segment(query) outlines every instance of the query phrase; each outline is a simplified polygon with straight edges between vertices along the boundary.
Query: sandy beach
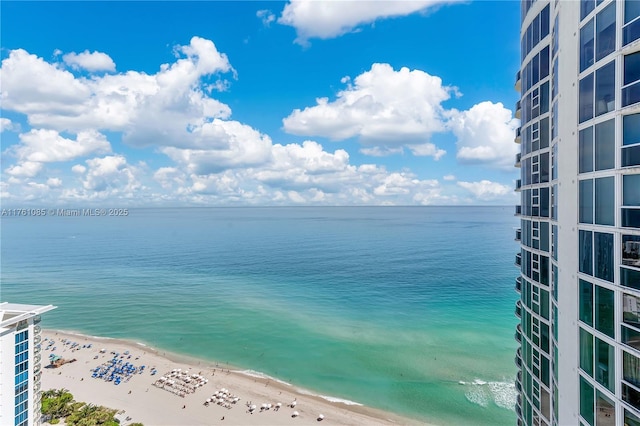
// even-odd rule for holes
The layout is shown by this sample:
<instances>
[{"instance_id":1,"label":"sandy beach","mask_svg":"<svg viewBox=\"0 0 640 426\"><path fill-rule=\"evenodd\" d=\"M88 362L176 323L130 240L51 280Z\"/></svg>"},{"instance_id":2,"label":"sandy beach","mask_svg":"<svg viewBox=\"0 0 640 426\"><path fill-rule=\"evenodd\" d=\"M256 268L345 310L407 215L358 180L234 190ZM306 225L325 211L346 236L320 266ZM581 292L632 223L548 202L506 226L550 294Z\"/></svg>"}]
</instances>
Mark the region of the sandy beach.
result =
<instances>
[{"instance_id":1,"label":"sandy beach","mask_svg":"<svg viewBox=\"0 0 640 426\"><path fill-rule=\"evenodd\" d=\"M55 354L66 360L76 359L55 368L42 368L42 390L66 388L74 395L75 400L121 410L117 417L123 426L138 421L146 425L295 425L310 424L347 425L424 424L417 421L361 405L329 400L275 379L221 365L157 351L144 345L122 340L86 336L74 333L51 330L42 330L42 364L48 364L50 355ZM121 373L112 374L117 368ZM113 381L104 380L111 376ZM102 378L97 377L106 371Z\"/></svg>"}]
</instances>

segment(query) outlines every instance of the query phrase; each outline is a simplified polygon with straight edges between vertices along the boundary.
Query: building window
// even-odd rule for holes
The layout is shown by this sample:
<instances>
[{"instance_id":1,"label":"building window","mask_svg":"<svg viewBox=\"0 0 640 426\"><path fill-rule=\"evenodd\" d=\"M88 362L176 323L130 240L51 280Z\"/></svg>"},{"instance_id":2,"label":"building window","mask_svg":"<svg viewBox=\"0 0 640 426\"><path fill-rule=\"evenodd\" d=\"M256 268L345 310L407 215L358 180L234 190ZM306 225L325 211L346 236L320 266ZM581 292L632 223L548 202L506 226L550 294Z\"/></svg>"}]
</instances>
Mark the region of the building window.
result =
<instances>
[{"instance_id":1,"label":"building window","mask_svg":"<svg viewBox=\"0 0 640 426\"><path fill-rule=\"evenodd\" d=\"M622 217L622 226L625 227L640 228L640 174L633 175L623 175L623 208L621 209Z\"/></svg>"},{"instance_id":2,"label":"building window","mask_svg":"<svg viewBox=\"0 0 640 426\"><path fill-rule=\"evenodd\" d=\"M622 165L623 167L640 165L640 114L631 114L623 117Z\"/></svg>"},{"instance_id":3,"label":"building window","mask_svg":"<svg viewBox=\"0 0 640 426\"><path fill-rule=\"evenodd\" d=\"M594 318L595 328L610 337L614 339L614 291L595 285L595 313Z\"/></svg>"},{"instance_id":4,"label":"building window","mask_svg":"<svg viewBox=\"0 0 640 426\"><path fill-rule=\"evenodd\" d=\"M625 267L620 267L620 284L627 287L635 289L640 290L640 270L637 270Z\"/></svg>"},{"instance_id":5,"label":"building window","mask_svg":"<svg viewBox=\"0 0 640 426\"><path fill-rule=\"evenodd\" d=\"M604 177L593 180L589 179L579 181L579 219L580 223L591 223L614 226L615 202L615 186L614 177ZM595 190L595 203L594 200L594 188Z\"/></svg>"},{"instance_id":6,"label":"building window","mask_svg":"<svg viewBox=\"0 0 640 426\"><path fill-rule=\"evenodd\" d=\"M636 267L640 268L640 235L622 235L622 264L624 265Z\"/></svg>"},{"instance_id":7,"label":"building window","mask_svg":"<svg viewBox=\"0 0 640 426\"><path fill-rule=\"evenodd\" d=\"M610 169L615 168L615 124L614 119L595 125L595 171Z\"/></svg>"},{"instance_id":8,"label":"building window","mask_svg":"<svg viewBox=\"0 0 640 426\"><path fill-rule=\"evenodd\" d=\"M640 418L635 415L626 409L624 411L624 424L630 426L640 426Z\"/></svg>"},{"instance_id":9,"label":"building window","mask_svg":"<svg viewBox=\"0 0 640 426\"><path fill-rule=\"evenodd\" d=\"M595 8L595 0L581 0L580 15L580 19L582 20L583 19L591 13Z\"/></svg>"},{"instance_id":10,"label":"building window","mask_svg":"<svg viewBox=\"0 0 640 426\"><path fill-rule=\"evenodd\" d=\"M579 279L579 319L586 324L593 327L593 284L589 282ZM591 374L591 370L584 370Z\"/></svg>"},{"instance_id":11,"label":"building window","mask_svg":"<svg viewBox=\"0 0 640 426\"><path fill-rule=\"evenodd\" d=\"M590 425L594 425L594 391L593 386L582 377L580 377L580 414L585 421Z\"/></svg>"},{"instance_id":12,"label":"building window","mask_svg":"<svg viewBox=\"0 0 640 426\"><path fill-rule=\"evenodd\" d=\"M616 43L615 18L616 11L615 8L616 2L610 2L612 3L596 15L596 30L597 34L596 41L596 62L614 51Z\"/></svg>"},{"instance_id":13,"label":"building window","mask_svg":"<svg viewBox=\"0 0 640 426\"><path fill-rule=\"evenodd\" d=\"M613 234L606 233L594 232L594 275L598 278L611 282L614 282L614 253Z\"/></svg>"},{"instance_id":14,"label":"building window","mask_svg":"<svg viewBox=\"0 0 640 426\"><path fill-rule=\"evenodd\" d=\"M636 328L640 329L640 300L637 296L625 293L623 296L623 319L624 323L632 326Z\"/></svg>"},{"instance_id":15,"label":"building window","mask_svg":"<svg viewBox=\"0 0 640 426\"><path fill-rule=\"evenodd\" d=\"M595 37L594 28L594 21L592 18L586 25L581 28L580 33L580 73L586 69L594 63L594 41Z\"/></svg>"},{"instance_id":16,"label":"building window","mask_svg":"<svg viewBox=\"0 0 640 426\"><path fill-rule=\"evenodd\" d=\"M636 52L624 57L623 87L622 88L622 107L636 103L640 101L640 52Z\"/></svg>"},{"instance_id":17,"label":"building window","mask_svg":"<svg viewBox=\"0 0 640 426\"><path fill-rule=\"evenodd\" d=\"M596 411L599 413L604 413L604 416L598 416L598 426L616 426L615 417L615 404L607 397L598 390L596 393Z\"/></svg>"},{"instance_id":18,"label":"building window","mask_svg":"<svg viewBox=\"0 0 640 426\"><path fill-rule=\"evenodd\" d=\"M579 132L579 173L591 172L595 170L603 170L615 168L615 124L613 119L595 126L595 144L594 141L594 134L593 127L589 127L584 129Z\"/></svg>"},{"instance_id":19,"label":"building window","mask_svg":"<svg viewBox=\"0 0 640 426\"><path fill-rule=\"evenodd\" d=\"M592 231L579 230L579 271L586 274L591 275L593 274L592 269L593 262L592 259L592 254L593 250L592 245Z\"/></svg>"},{"instance_id":20,"label":"building window","mask_svg":"<svg viewBox=\"0 0 640 426\"><path fill-rule=\"evenodd\" d=\"M606 342L595 337L595 363L596 367L595 376L596 381L604 386L612 392L615 392L615 366L614 359L615 361L614 348Z\"/></svg>"},{"instance_id":21,"label":"building window","mask_svg":"<svg viewBox=\"0 0 640 426\"><path fill-rule=\"evenodd\" d=\"M637 0L625 0L624 5L624 25L622 30L623 32L623 45L626 45L640 38L640 2Z\"/></svg>"},{"instance_id":22,"label":"building window","mask_svg":"<svg viewBox=\"0 0 640 426\"><path fill-rule=\"evenodd\" d=\"M579 85L579 122L581 123L592 118L593 118L594 92L593 84L594 80L594 74L592 73L580 80Z\"/></svg>"},{"instance_id":23,"label":"building window","mask_svg":"<svg viewBox=\"0 0 640 426\"><path fill-rule=\"evenodd\" d=\"M595 115L598 116L614 110L615 108L615 62L612 61L596 71L595 90L595 106L596 108Z\"/></svg>"},{"instance_id":24,"label":"building window","mask_svg":"<svg viewBox=\"0 0 640 426\"><path fill-rule=\"evenodd\" d=\"M622 399L629 404L635 408L640 410L640 391L634 387L623 382L622 383Z\"/></svg>"},{"instance_id":25,"label":"building window","mask_svg":"<svg viewBox=\"0 0 640 426\"><path fill-rule=\"evenodd\" d=\"M579 132L579 173L593 172L593 127L590 126L584 129Z\"/></svg>"}]
</instances>

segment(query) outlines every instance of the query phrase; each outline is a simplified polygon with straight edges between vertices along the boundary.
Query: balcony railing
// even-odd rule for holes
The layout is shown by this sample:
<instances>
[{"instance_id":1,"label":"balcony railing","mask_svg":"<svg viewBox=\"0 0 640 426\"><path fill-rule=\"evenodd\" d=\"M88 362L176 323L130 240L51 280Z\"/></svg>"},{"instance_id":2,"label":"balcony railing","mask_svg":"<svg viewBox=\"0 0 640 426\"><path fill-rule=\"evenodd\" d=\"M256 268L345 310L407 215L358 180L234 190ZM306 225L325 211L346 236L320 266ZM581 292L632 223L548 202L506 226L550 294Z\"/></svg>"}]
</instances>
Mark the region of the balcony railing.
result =
<instances>
[{"instance_id":1,"label":"balcony railing","mask_svg":"<svg viewBox=\"0 0 640 426\"><path fill-rule=\"evenodd\" d=\"M515 339L518 343L522 343L522 329L520 324L519 323L516 327Z\"/></svg>"},{"instance_id":2,"label":"balcony railing","mask_svg":"<svg viewBox=\"0 0 640 426\"><path fill-rule=\"evenodd\" d=\"M520 240L521 242L521 233L522 235L521 229L516 229L515 241L519 242Z\"/></svg>"},{"instance_id":3,"label":"balcony railing","mask_svg":"<svg viewBox=\"0 0 640 426\"><path fill-rule=\"evenodd\" d=\"M521 127L518 127L516 130L514 141L515 143L520 144L521 142Z\"/></svg>"},{"instance_id":4,"label":"balcony railing","mask_svg":"<svg viewBox=\"0 0 640 426\"><path fill-rule=\"evenodd\" d=\"M516 110L514 116L515 114L515 118L521 119L521 102L519 101L517 101L515 106Z\"/></svg>"},{"instance_id":5,"label":"balcony railing","mask_svg":"<svg viewBox=\"0 0 640 426\"><path fill-rule=\"evenodd\" d=\"M521 212L522 210L520 205L516 205L515 208L515 215L521 215Z\"/></svg>"},{"instance_id":6,"label":"balcony railing","mask_svg":"<svg viewBox=\"0 0 640 426\"><path fill-rule=\"evenodd\" d=\"M520 191L522 186L522 181L523 180L519 179L517 181L516 179L515 191Z\"/></svg>"},{"instance_id":7,"label":"balcony railing","mask_svg":"<svg viewBox=\"0 0 640 426\"><path fill-rule=\"evenodd\" d=\"M517 153L515 158L515 162L514 166L519 168L520 166L521 168L521 153Z\"/></svg>"},{"instance_id":8,"label":"balcony railing","mask_svg":"<svg viewBox=\"0 0 640 426\"><path fill-rule=\"evenodd\" d=\"M521 90L521 73L519 70L516 75L515 88L516 91L520 92Z\"/></svg>"},{"instance_id":9,"label":"balcony railing","mask_svg":"<svg viewBox=\"0 0 640 426\"><path fill-rule=\"evenodd\" d=\"M515 290L519 293L521 293L522 287L522 283L521 278L519 275L515 280Z\"/></svg>"},{"instance_id":10,"label":"balcony railing","mask_svg":"<svg viewBox=\"0 0 640 426\"><path fill-rule=\"evenodd\" d=\"M518 318L521 318L522 307L521 306L521 302L519 299L516 303L515 314Z\"/></svg>"},{"instance_id":11,"label":"balcony railing","mask_svg":"<svg viewBox=\"0 0 640 426\"><path fill-rule=\"evenodd\" d=\"M522 349L518 348L515 358L515 363L518 368L520 368L522 367L521 350Z\"/></svg>"},{"instance_id":12,"label":"balcony railing","mask_svg":"<svg viewBox=\"0 0 640 426\"><path fill-rule=\"evenodd\" d=\"M517 253L515 257L515 264L517 267L521 267L521 253Z\"/></svg>"}]
</instances>

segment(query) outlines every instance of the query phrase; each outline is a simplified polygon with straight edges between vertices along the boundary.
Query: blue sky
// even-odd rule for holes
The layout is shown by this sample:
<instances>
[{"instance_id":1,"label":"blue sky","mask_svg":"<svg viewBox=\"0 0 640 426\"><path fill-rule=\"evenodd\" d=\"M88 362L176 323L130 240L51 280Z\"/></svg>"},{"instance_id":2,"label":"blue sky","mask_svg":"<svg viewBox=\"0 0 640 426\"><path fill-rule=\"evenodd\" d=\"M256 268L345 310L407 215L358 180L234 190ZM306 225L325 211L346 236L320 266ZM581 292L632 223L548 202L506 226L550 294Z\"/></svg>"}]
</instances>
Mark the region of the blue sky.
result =
<instances>
[{"instance_id":1,"label":"blue sky","mask_svg":"<svg viewBox=\"0 0 640 426\"><path fill-rule=\"evenodd\" d=\"M436 1L297 1L283 2L238 1L234 2L31 2L3 1L1 10L2 150L0 194L4 206L59 205L161 206L166 205L374 205L513 204L517 199L512 187L518 174L513 165L518 146L512 142L519 123L512 115L518 95L513 86L519 63L519 1L440 2Z\"/></svg>"}]
</instances>

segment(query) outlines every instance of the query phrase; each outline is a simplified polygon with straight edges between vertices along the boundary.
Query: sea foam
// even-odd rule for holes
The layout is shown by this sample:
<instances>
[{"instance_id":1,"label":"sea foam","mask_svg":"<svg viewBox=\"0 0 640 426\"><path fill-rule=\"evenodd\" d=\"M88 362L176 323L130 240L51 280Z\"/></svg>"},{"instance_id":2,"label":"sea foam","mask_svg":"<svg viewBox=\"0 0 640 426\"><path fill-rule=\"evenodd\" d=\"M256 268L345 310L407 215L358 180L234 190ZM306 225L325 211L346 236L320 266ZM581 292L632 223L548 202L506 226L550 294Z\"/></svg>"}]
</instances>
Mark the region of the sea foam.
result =
<instances>
[{"instance_id":1,"label":"sea foam","mask_svg":"<svg viewBox=\"0 0 640 426\"><path fill-rule=\"evenodd\" d=\"M510 381L492 381L488 382L480 379L476 379L472 382L460 381L458 383L466 387L465 394L466 399L470 402L486 408L492 402L497 406L504 409L513 410L515 406L517 395L514 383Z\"/></svg>"}]
</instances>

